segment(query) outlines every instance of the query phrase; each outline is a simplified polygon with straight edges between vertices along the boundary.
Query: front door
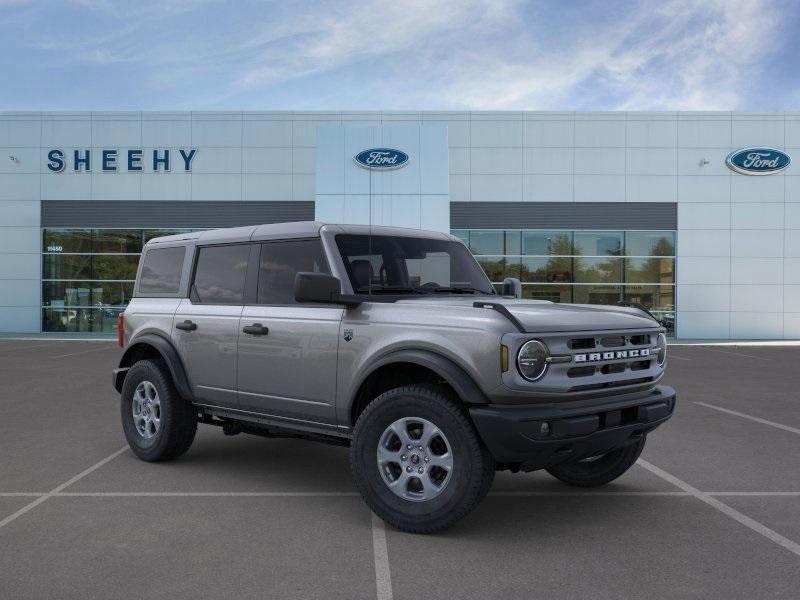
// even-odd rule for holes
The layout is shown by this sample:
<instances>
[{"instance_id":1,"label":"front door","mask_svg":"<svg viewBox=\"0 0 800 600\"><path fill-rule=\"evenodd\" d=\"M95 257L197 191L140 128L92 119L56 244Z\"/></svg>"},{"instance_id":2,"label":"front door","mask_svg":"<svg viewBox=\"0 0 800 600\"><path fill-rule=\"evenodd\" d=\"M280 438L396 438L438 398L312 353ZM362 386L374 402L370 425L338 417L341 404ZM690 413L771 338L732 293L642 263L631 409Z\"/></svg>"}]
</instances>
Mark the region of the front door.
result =
<instances>
[{"instance_id":1,"label":"front door","mask_svg":"<svg viewBox=\"0 0 800 600\"><path fill-rule=\"evenodd\" d=\"M258 281L257 304L245 306L239 323L238 360L239 405L241 409L273 416L296 423L304 421L336 425L335 402L337 355L343 308L333 305L301 305L294 302L294 280L297 272L329 272L320 239L266 242L262 244Z\"/></svg>"},{"instance_id":2,"label":"front door","mask_svg":"<svg viewBox=\"0 0 800 600\"><path fill-rule=\"evenodd\" d=\"M236 350L240 330L239 323L242 314L246 274L251 244L233 244L199 247L189 298L183 299L175 315L173 326L173 339L184 363L193 393L198 402L218 406L236 408L237 397L236 388Z\"/></svg>"}]
</instances>

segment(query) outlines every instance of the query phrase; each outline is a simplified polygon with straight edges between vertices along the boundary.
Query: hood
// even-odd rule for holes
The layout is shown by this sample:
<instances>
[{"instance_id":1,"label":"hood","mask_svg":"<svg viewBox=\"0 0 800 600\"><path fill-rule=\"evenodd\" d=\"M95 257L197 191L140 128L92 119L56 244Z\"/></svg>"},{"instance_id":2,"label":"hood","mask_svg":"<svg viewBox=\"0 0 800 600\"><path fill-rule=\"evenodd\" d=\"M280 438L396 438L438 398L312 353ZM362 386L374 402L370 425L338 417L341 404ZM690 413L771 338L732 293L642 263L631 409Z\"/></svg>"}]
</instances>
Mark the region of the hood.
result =
<instances>
[{"instance_id":1,"label":"hood","mask_svg":"<svg viewBox=\"0 0 800 600\"><path fill-rule=\"evenodd\" d=\"M503 305L524 327L527 332L566 332L599 330L650 329L661 326L638 308L600 305L572 304L560 304L547 301L524 300L494 296L444 296L409 299L400 301L443 306L472 307L474 302L489 302Z\"/></svg>"}]
</instances>

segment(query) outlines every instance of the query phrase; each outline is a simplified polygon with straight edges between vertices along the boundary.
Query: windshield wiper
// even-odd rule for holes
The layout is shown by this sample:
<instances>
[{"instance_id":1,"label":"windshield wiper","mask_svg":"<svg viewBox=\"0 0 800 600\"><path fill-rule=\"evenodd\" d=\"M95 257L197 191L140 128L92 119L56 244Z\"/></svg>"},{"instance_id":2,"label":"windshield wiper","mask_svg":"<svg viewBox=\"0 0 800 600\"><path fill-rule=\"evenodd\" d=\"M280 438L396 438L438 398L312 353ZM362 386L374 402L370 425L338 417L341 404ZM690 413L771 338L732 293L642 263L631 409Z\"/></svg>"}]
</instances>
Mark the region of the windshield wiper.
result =
<instances>
[{"instance_id":1,"label":"windshield wiper","mask_svg":"<svg viewBox=\"0 0 800 600\"><path fill-rule=\"evenodd\" d=\"M364 286L355 289L355 293L364 294L376 293L378 294L383 293L392 294L394 293L399 294L403 293L422 294L427 293L419 289L406 286Z\"/></svg>"}]
</instances>

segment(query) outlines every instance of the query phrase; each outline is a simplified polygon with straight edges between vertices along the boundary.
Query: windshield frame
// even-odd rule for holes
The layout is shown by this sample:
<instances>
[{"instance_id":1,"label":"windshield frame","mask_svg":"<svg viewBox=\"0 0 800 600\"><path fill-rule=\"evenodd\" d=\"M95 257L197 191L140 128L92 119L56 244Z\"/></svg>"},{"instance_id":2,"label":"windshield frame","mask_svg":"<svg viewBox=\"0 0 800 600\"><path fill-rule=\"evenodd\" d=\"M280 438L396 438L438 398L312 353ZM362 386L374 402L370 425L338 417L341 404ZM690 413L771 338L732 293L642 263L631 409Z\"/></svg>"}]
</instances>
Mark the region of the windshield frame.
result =
<instances>
[{"instance_id":1,"label":"windshield frame","mask_svg":"<svg viewBox=\"0 0 800 600\"><path fill-rule=\"evenodd\" d=\"M343 269L344 281L352 290L352 294L385 298L392 296L404 298L441 297L456 295L475 296L497 296L498 294L488 277L467 247L459 240L448 236L436 237L420 235L397 235L390 233L343 232L333 234L331 247L335 251ZM351 261L354 254L348 251L344 244L355 242L354 238L361 238L362 243L370 238L381 245L393 242L399 246L411 242L427 242L431 248L431 252L449 253L452 267L453 261L458 261L460 270L467 280L454 282L450 280L438 282L438 287L410 284L408 271L407 258L401 253L396 260L395 268L404 270L404 281L397 280L387 281L384 286L376 285L372 278L369 286L360 285L353 273ZM385 256L397 256L392 250L377 253Z\"/></svg>"}]
</instances>

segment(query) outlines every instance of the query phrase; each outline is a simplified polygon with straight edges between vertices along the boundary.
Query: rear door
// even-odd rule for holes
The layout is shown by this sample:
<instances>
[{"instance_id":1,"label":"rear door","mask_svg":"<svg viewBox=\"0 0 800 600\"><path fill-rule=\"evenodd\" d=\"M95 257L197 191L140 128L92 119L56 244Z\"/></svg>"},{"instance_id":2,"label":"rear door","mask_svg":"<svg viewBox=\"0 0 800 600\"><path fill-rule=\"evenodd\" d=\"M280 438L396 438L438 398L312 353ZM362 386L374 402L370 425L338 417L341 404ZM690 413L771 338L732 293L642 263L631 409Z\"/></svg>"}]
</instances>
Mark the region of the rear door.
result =
<instances>
[{"instance_id":1,"label":"rear door","mask_svg":"<svg viewBox=\"0 0 800 600\"><path fill-rule=\"evenodd\" d=\"M203 246L198 247L191 281L189 298L183 299L175 315L173 330L173 338L184 362L194 395L200 403L235 408L237 403L236 380L236 348L239 335L239 323L243 308L247 269L251 251L258 251L258 245L240 243L236 244Z\"/></svg>"},{"instance_id":2,"label":"rear door","mask_svg":"<svg viewBox=\"0 0 800 600\"><path fill-rule=\"evenodd\" d=\"M335 397L338 342L343 310L340 306L319 304L297 304L294 299L294 280L297 272L329 272L320 239L267 241L261 245L257 288L256 303L244 307L240 320L238 350L239 405L244 410L285 418L295 422L306 421L335 425Z\"/></svg>"}]
</instances>

